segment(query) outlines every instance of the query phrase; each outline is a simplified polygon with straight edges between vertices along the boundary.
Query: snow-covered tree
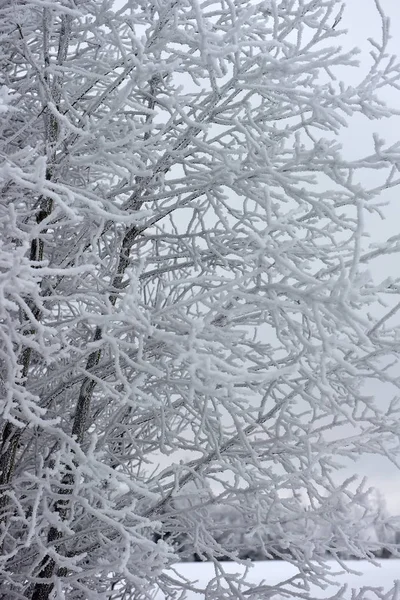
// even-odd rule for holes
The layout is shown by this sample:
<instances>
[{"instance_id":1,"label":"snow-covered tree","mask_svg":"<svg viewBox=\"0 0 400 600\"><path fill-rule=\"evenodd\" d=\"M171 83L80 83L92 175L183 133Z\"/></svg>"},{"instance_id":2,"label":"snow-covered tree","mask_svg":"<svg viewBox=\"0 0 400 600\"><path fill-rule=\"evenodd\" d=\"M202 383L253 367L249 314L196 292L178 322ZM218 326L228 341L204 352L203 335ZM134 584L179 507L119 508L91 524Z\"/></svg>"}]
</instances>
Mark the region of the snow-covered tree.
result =
<instances>
[{"instance_id":1,"label":"snow-covered tree","mask_svg":"<svg viewBox=\"0 0 400 600\"><path fill-rule=\"evenodd\" d=\"M226 551L208 526L211 505L234 507L246 516L247 534L262 537L265 526L281 532L280 548L287 548L299 569L298 581L321 581L326 571L319 564L327 549L321 526L327 520L335 526L337 544L363 556L368 549L346 504L368 505L365 492L334 475L343 458L369 452L394 457L398 449L399 407L396 401L378 402L360 390L365 378L398 384L388 365L398 360L398 335L389 322L399 289L396 280L374 282L368 274L368 262L400 249L398 238L368 249L363 216L376 208L381 191L399 184L400 145L388 147L377 135L357 158L348 158L337 137L354 114L376 121L394 113L382 103L380 92L400 85L400 65L387 54L388 22L376 1L383 37L372 44L368 72L357 70L357 52L341 48L341 0L140 0L115 3L110 0L17 0L0 2L0 367L1 385L0 496L0 598L58 599L141 598L155 586L169 593L183 586L164 570L176 558L174 536L185 529L199 555L215 562L216 578L205 597L222 598L219 557ZM284 582L273 588L247 589L246 599L272 597L286 588ZM282 524L304 519L306 498L307 540ZM235 598L244 585L231 577L229 592ZM372 187L364 176L369 170L375 174ZM350 72L351 85L340 82Z\"/></svg>"},{"instance_id":2,"label":"snow-covered tree","mask_svg":"<svg viewBox=\"0 0 400 600\"><path fill-rule=\"evenodd\" d=\"M397 553L396 533L399 527L399 517L389 515L383 496L376 490L369 490L368 501L354 504L353 497L346 494L337 494L336 499L330 498L331 509L317 518L309 517L310 509L304 502L302 508L296 503L296 519L288 517L287 506L293 506L293 498L280 501L281 513L277 512L273 520L267 513L261 513L256 529L253 509L248 505L228 503L200 504L194 487L191 494L175 495L169 507L164 510L163 520L169 524L163 533L156 533L156 539L164 539L172 543L180 561L189 562L207 560L210 544L215 544L215 556L224 561L231 561L236 559L296 561L296 549L306 542L319 543L318 554L326 554L327 558L336 557L341 560L365 558L365 548L369 548L370 555L380 558L388 558ZM350 536L344 536L340 529L343 522L350 525ZM186 522L182 515L190 506L191 523ZM335 520L331 518L332 507L336 515Z\"/></svg>"}]
</instances>

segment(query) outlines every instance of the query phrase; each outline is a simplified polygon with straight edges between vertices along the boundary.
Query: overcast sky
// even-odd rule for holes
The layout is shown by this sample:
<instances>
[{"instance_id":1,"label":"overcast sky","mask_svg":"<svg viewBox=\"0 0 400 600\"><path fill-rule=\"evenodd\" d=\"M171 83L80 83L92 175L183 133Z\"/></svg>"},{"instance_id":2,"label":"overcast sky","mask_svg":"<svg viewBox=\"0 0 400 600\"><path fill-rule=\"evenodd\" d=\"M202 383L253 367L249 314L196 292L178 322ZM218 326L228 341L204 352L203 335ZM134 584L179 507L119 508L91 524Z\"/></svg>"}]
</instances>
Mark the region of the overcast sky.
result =
<instances>
[{"instance_id":1,"label":"overcast sky","mask_svg":"<svg viewBox=\"0 0 400 600\"><path fill-rule=\"evenodd\" d=\"M355 74L353 69L344 69L343 78L347 83L354 82L353 78L365 72L371 47L367 40L371 37L380 42L381 36L381 23L375 4L375 0L345 0L347 7L340 27L348 29L348 38L340 38L337 42L349 48L357 46L361 51L360 58L361 65L359 73ZM400 514L400 470L388 460L378 456L370 455L362 457L338 475L341 480L353 473L368 477L370 485L381 491L392 514ZM394 143L400 139L400 116L378 121L369 121L364 117L352 118L348 128L340 135L345 155L354 158L367 155L374 151L372 134L376 132L388 143ZM366 224L371 236L371 241L381 242L389 237L400 233L400 188L386 193L382 199L388 202L388 206L384 209L386 220L381 220L376 216L366 219ZM381 7L391 19L392 38L390 49L391 53L400 55L400 0L380 0ZM375 279L382 279L389 276L400 277L400 260L396 254L376 261L370 268ZM382 384L368 382L367 393L381 399L386 404L398 391ZM385 94L384 98L388 104L400 109L400 90ZM376 172L368 175L367 185L373 186L382 180ZM167 466L171 459L159 456L160 466Z\"/></svg>"},{"instance_id":2,"label":"overcast sky","mask_svg":"<svg viewBox=\"0 0 400 600\"><path fill-rule=\"evenodd\" d=\"M370 47L367 41L368 36L379 40L380 26L374 0L347 0L347 9L342 23L349 31L349 41L362 50L361 61L366 64ZM400 471L387 460L369 455L360 459L350 470L366 475L372 485L380 490L386 499L388 509L395 514L400 514ZM346 152L358 156L372 151L371 134L376 132L389 143L393 143L400 139L400 116L394 118L371 122L369 126L365 119L354 119L349 127L342 135L342 141ZM383 196L390 203L384 210L386 217L383 221L376 217L367 219L367 225L373 241L381 241L400 232L400 189L394 189ZM391 20L391 52L400 55L400 0L380 0L380 4ZM397 254L374 262L372 270L375 279L389 276L400 277L400 261ZM368 393L384 401L396 394L395 390L381 384L368 384ZM385 101L400 110L400 91L385 94Z\"/></svg>"},{"instance_id":3,"label":"overcast sky","mask_svg":"<svg viewBox=\"0 0 400 600\"><path fill-rule=\"evenodd\" d=\"M362 66L359 75L368 63L368 57L371 47L367 40L371 37L379 41L381 24L374 0L344 0L347 7L340 27L348 29L348 39L342 38L337 42L348 47L356 46L361 50L360 59ZM389 143L393 143L400 139L400 117L369 122L363 117L352 118L350 125L340 136L346 155L354 157L363 156L373 151L372 133L376 132ZM389 461L377 456L368 455L347 469L345 475L356 472L362 476L367 476L371 485L380 490L384 496L391 513L400 515L400 471ZM386 193L382 199L388 201L388 205L384 210L386 220L381 220L376 216L366 219L372 241L382 241L393 235L400 233L400 188ZM379 0L384 12L391 18L391 33L392 37L390 51L400 56L400 0ZM374 277L382 279L389 276L400 277L400 261L397 254L374 262L371 268ZM397 392L382 384L372 384L368 382L368 393L387 402ZM400 111L400 91L385 94L385 100ZM344 80L355 76L354 71L344 70L343 75ZM378 174L369 175L368 184L373 185ZM160 457L160 466L170 462L166 457ZM116 5L121 5L123 0L116 0Z\"/></svg>"}]
</instances>

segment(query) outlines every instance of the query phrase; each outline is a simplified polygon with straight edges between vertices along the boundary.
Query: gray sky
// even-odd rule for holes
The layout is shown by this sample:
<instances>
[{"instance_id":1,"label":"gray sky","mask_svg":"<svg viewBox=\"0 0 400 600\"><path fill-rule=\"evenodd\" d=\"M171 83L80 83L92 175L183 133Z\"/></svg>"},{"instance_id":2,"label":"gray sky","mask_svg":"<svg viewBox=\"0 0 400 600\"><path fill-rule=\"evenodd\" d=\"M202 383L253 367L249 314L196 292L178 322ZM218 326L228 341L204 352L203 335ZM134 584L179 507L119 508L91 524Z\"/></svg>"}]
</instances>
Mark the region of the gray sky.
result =
<instances>
[{"instance_id":1,"label":"gray sky","mask_svg":"<svg viewBox=\"0 0 400 600\"><path fill-rule=\"evenodd\" d=\"M369 37L379 40L381 23L378 16L374 0L346 0L347 8L341 26L349 30L348 39L342 38L337 42L349 48L356 46L362 51L359 58L362 65L358 71L344 68L342 78L348 82L353 82L355 77L361 78L365 71L371 46L367 41ZM400 515L400 471L390 461L378 456L368 455L360 459L338 474L341 480L353 473L368 477L370 485L381 491L391 513ZM376 132L388 143L393 143L400 139L400 116L378 121L370 121L360 116L351 119L349 126L340 136L346 156L356 158L373 152L373 143L372 134ZM366 217L366 224L371 236L371 242L378 242L398 233L400 226L400 188L387 193L381 198L389 203L384 210L386 220L380 220L378 216ZM400 0L380 0L382 8L391 19L392 36L390 52L400 54L400 34ZM395 277L400 276L399 256L394 255L376 261L371 267L371 272L376 279L391 276ZM382 384L368 382L367 393L386 402L396 394L396 390ZM388 104L400 108L400 92L395 91L384 96ZM378 173L369 174L366 183L372 186L380 181ZM176 458L158 456L159 466L165 467ZM192 458L182 453L180 458ZM375 183L374 178L378 178Z\"/></svg>"},{"instance_id":2,"label":"gray sky","mask_svg":"<svg viewBox=\"0 0 400 600\"><path fill-rule=\"evenodd\" d=\"M374 0L347 0L347 8L342 25L349 29L349 43L362 49L361 61L366 64L370 47L367 41L368 36L379 40L380 26ZM388 460L370 455L362 458L348 470L368 477L370 484L379 489L383 494L391 513L400 515L400 471ZM365 119L357 118L353 120L349 128L343 132L341 138L346 151L355 157L368 152L367 147L372 149L371 134L376 131L387 143L393 143L400 139L400 117L366 123ZM367 224L371 237L371 241L382 241L393 235L400 234L400 189L393 189L381 196L388 204L384 211L386 217L383 221L376 217L367 217ZM391 52L400 55L400 2L396 0L380 0L380 4L391 20ZM398 254L377 261L372 265L371 272L375 278L400 277L400 266ZM385 401L397 392L382 384L369 384L366 392ZM386 102L400 110L400 92L394 91L385 95ZM372 184L374 175L368 179Z\"/></svg>"},{"instance_id":3,"label":"gray sky","mask_svg":"<svg viewBox=\"0 0 400 600\"><path fill-rule=\"evenodd\" d=\"M368 61L368 54L371 48L367 40L371 37L379 41L381 24L374 0L346 0L346 10L341 24L341 28L347 28L349 32L348 39L340 38L339 43L348 47L358 46L361 51L360 60L363 65L356 74L353 69L343 71L343 79L348 81L349 77L361 76ZM357 117L352 119L350 125L340 136L346 155L352 157L362 156L373 151L372 135L375 131L388 143L393 143L400 139L400 116L378 121L368 122L365 118ZM372 455L360 458L355 465L351 465L341 476L356 472L361 476L367 476L371 485L380 490L384 496L391 514L400 514L400 471L388 460ZM371 237L371 241L380 242L400 232L400 188L386 193L381 199L388 202L388 206L384 209L386 220L380 220L377 216L365 218ZM391 18L391 33L392 37L390 51L400 56L400 0L379 0L384 12ZM375 261L371 269L375 278L396 277L400 276L400 262L397 255ZM368 393L386 401L397 392L379 383L372 384L368 382ZM400 91L387 92L384 97L388 104L400 108ZM161 466L166 466L171 461L166 458L159 457ZM367 182L373 186L376 175L371 174ZM122 4L121 0L116 0L117 5Z\"/></svg>"}]
</instances>

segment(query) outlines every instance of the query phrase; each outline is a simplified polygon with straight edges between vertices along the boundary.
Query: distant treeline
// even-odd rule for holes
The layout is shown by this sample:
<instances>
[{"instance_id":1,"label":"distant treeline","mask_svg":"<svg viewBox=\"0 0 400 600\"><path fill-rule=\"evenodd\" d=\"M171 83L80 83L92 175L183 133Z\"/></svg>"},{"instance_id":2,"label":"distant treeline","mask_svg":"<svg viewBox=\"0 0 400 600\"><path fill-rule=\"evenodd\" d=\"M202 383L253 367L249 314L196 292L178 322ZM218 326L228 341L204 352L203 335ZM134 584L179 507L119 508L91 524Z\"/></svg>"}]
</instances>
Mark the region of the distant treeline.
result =
<instances>
[{"instance_id":1,"label":"distant treeline","mask_svg":"<svg viewBox=\"0 0 400 600\"><path fill-rule=\"evenodd\" d=\"M271 560L286 560L294 555L291 549L290 539L296 539L294 546L298 549L298 541L304 539L304 547L311 538L315 539L315 526L304 518L291 523L280 522L272 524L267 521L255 524L248 521L243 511L224 506L214 506L205 510L186 510L191 523L185 532L176 528L172 511L166 516L164 523L164 535L155 537L173 545L181 562L202 562L208 560L208 549L212 549L213 555L222 561L232 561L238 558L243 560L248 559L252 561ZM398 555L396 547L400 547L400 521L385 515L382 499L372 511L377 510L375 519L369 511L367 519L364 515L359 515L360 520L359 535L368 542L369 556L383 559L387 559ZM317 531L319 537L326 556L336 557L345 560L366 558L352 549L353 544L342 536L328 520Z\"/></svg>"}]
</instances>

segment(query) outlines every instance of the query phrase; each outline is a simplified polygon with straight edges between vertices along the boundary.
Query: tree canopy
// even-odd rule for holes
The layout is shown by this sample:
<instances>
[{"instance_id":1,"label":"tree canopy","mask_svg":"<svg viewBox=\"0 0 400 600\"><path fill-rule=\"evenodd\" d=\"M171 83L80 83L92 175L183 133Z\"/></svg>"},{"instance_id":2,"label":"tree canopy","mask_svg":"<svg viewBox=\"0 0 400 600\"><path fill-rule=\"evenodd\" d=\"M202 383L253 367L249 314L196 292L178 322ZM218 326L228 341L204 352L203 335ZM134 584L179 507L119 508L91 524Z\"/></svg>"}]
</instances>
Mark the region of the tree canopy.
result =
<instances>
[{"instance_id":1,"label":"tree canopy","mask_svg":"<svg viewBox=\"0 0 400 600\"><path fill-rule=\"evenodd\" d=\"M348 506L368 507L367 489L335 474L345 459L367 452L397 459L400 409L396 398L372 398L361 385L371 379L397 386L398 332L390 320L397 309L398 277L376 282L368 272L371 260L399 250L397 237L372 248L366 237L364 214L379 210L379 193L399 183L400 145L387 146L377 134L355 160L347 157L338 135L355 114L376 121L396 113L382 102L381 90L400 87L400 65L388 52L388 21L376 1L382 39L372 42L368 73L357 71L357 52L341 48L343 3L336 0L139 0L118 4L108 0L16 0L0 3L0 387L1 391L0 488L0 599L73 600L147 598L154 587L170 594L183 588L164 569L177 559L173 535L185 530L198 555L215 562L216 580L205 597L215 600L223 597L220 556L236 550L222 545L207 525L214 504L243 512L249 535L276 530L299 570L298 581L323 581L327 542L324 525L335 526L335 549L370 556L361 521ZM245 598L261 599L284 593L286 581L270 590L248 587ZM307 537L282 524L306 519ZM242 597L243 585L231 578L230 597ZM351 72L352 85L342 82L344 70ZM373 185L366 184L365 172L375 173Z\"/></svg>"}]
</instances>

